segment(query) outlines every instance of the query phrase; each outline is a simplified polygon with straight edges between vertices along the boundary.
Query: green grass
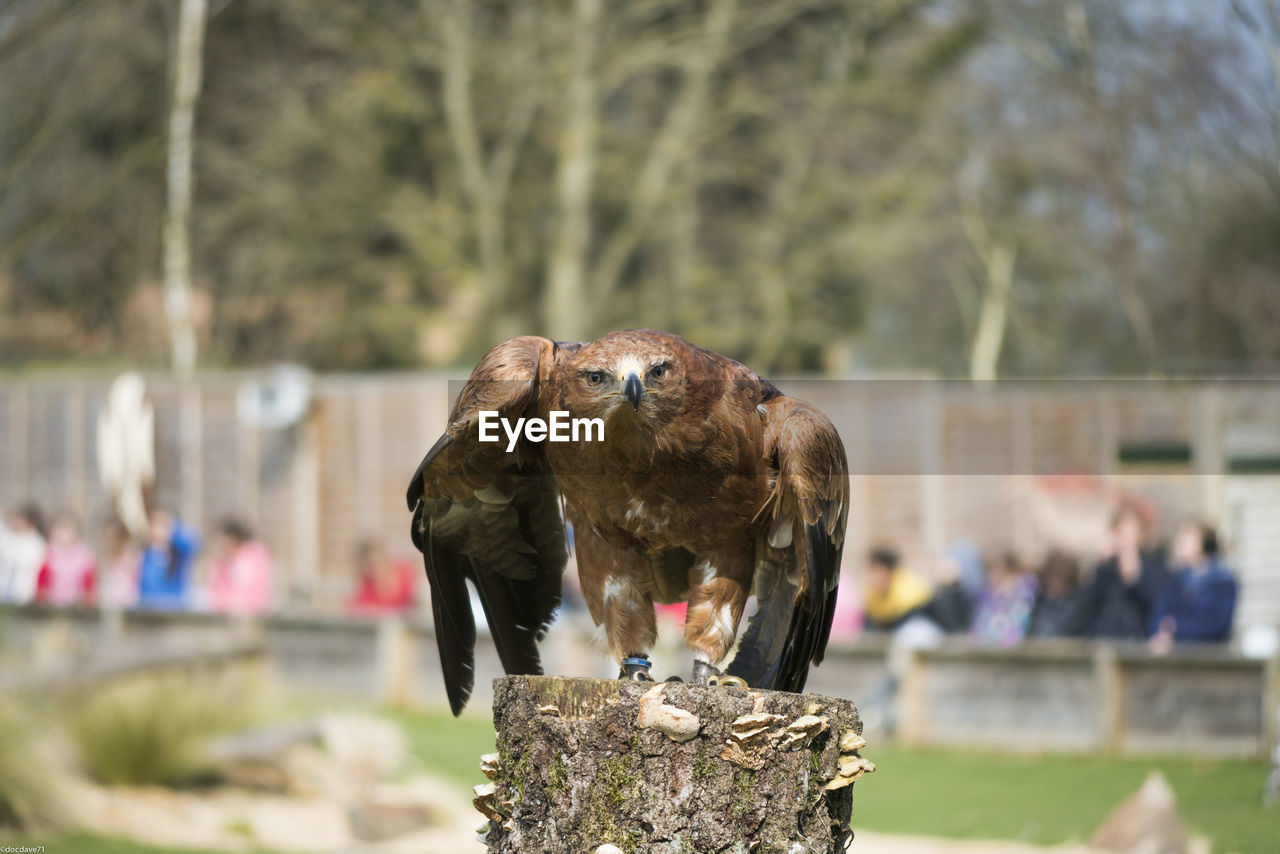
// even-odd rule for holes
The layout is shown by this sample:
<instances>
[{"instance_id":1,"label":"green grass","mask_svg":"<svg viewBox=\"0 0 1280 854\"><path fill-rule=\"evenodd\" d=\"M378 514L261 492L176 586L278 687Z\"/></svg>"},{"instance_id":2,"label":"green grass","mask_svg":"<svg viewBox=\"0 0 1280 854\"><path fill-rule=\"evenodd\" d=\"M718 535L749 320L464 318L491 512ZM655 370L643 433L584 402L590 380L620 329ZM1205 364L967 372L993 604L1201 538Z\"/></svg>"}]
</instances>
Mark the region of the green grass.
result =
<instances>
[{"instance_id":1,"label":"green grass","mask_svg":"<svg viewBox=\"0 0 1280 854\"><path fill-rule=\"evenodd\" d=\"M383 710L383 714L401 725L407 737L410 752L425 771L460 783L468 793L471 786L484 782L479 766L481 754L495 752L495 734L491 720L483 714L465 714L457 719L446 711L404 712Z\"/></svg>"},{"instance_id":2,"label":"green grass","mask_svg":"<svg viewBox=\"0 0 1280 854\"><path fill-rule=\"evenodd\" d=\"M1019 839L1041 845L1085 840L1119 802L1136 790L1150 770L1161 769L1178 795L1178 810L1192 830L1211 839L1216 854L1274 852L1280 842L1280 809L1264 809L1259 802L1268 767L1261 761L1160 758L1144 759L1058 756L1020 757L874 746L862 751L879 769L855 786L853 825L856 829L962 838Z\"/></svg>"},{"instance_id":3,"label":"green grass","mask_svg":"<svg viewBox=\"0 0 1280 854\"><path fill-rule=\"evenodd\" d=\"M1180 812L1193 831L1211 838L1215 854L1271 854L1280 838L1280 810L1260 807L1261 789L1268 770L1265 761L1172 759L1132 759L1054 756L1024 757L873 746L863 751L879 768L857 784L853 801L853 825L856 829L957 838L1017 839L1044 845L1086 840L1118 803L1137 789L1149 770L1162 769L1178 795ZM484 780L478 769L479 755L495 749L491 722L479 714L454 719L446 712L387 713L404 727L412 751L426 769L458 783L462 791Z\"/></svg>"}]
</instances>

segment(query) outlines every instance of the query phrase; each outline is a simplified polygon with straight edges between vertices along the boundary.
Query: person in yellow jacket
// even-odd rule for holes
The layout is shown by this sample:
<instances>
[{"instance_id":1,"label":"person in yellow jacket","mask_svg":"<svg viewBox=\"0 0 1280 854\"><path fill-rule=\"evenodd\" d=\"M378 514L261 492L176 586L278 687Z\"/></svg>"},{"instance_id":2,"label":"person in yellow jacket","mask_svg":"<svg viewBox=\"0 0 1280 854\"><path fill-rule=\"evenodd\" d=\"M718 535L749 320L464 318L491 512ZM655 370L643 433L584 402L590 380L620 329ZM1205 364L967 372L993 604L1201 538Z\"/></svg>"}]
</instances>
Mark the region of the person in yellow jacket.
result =
<instances>
[{"instance_id":1,"label":"person in yellow jacket","mask_svg":"<svg viewBox=\"0 0 1280 854\"><path fill-rule=\"evenodd\" d=\"M909 618L921 612L932 600L934 591L931 582L900 565L899 553L890 548L876 548L869 553L866 576L865 621L866 628L874 630L893 630Z\"/></svg>"}]
</instances>

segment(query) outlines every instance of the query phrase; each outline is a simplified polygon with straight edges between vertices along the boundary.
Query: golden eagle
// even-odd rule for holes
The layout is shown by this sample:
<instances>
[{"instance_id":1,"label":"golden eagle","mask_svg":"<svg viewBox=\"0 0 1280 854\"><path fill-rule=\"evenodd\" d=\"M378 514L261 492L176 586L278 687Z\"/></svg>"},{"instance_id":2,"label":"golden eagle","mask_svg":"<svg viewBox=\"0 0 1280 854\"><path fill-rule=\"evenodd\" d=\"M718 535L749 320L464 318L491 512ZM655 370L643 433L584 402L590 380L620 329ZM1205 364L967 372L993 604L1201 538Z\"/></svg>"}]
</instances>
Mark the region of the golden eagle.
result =
<instances>
[{"instance_id":1,"label":"golden eagle","mask_svg":"<svg viewBox=\"0 0 1280 854\"><path fill-rule=\"evenodd\" d=\"M802 691L810 662L821 662L831 627L847 515L849 466L833 423L818 410L781 392L746 366L668 333L628 329L588 343L564 343L530 335L502 342L484 356L457 397L446 430L420 463L407 492L414 542L424 555L439 650L451 708L458 714L472 691L475 631L467 581L478 591L502 664L509 674L541 673L537 646L559 603L566 554L565 519L572 524L582 591L595 624L602 626L623 678L649 679L648 657L656 637L654 603L688 602L683 638L695 657L693 681ZM546 427L513 431L510 426L550 420L555 412L598 422L604 431L580 430L563 441L544 441ZM724 676L718 668L734 648L747 598L754 593L759 605ZM507 434L493 438L494 418L507 419Z\"/></svg>"}]
</instances>

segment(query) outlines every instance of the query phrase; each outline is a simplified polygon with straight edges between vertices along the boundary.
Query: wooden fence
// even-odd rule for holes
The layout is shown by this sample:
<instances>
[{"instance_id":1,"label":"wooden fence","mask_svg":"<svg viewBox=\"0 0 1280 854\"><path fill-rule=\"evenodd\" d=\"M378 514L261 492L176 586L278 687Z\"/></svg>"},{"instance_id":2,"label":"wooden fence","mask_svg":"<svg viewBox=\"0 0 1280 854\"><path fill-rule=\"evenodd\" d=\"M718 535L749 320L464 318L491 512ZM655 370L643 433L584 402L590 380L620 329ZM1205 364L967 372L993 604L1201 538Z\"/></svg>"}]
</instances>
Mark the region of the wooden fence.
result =
<instances>
[{"instance_id":1,"label":"wooden fence","mask_svg":"<svg viewBox=\"0 0 1280 854\"><path fill-rule=\"evenodd\" d=\"M1017 476L1092 475L1143 494L1159 508L1165 532L1184 513L1202 514L1223 524L1244 584L1239 623L1280 623L1280 381L1161 383L1140 381L1003 383L989 387L921 380L794 380L780 382L784 389L813 402L833 418L850 452L852 497L847 554L854 573L867 546L881 542L895 543L920 564L958 538L992 549L1015 548L1032 557L1047 545L1025 495L1010 488ZM393 552L411 554L403 496L408 476L445 425L450 398L460 385L441 374L322 376L315 381L311 416L291 429L261 429L244 425L237 416L237 391L249 375L207 375L186 386L161 376L148 381L156 415L157 499L207 532L227 514L244 518L265 537L277 561L279 602L333 602L350 588L356 542L365 537L381 538ZM107 505L97 481L94 429L109 381L52 378L0 382L0 505L34 499L49 509L68 508L92 521L104 517Z\"/></svg>"},{"instance_id":2,"label":"wooden fence","mask_svg":"<svg viewBox=\"0 0 1280 854\"><path fill-rule=\"evenodd\" d=\"M946 647L912 652L902 679L900 735L904 743L991 748L1033 752L1043 750L1102 752L1116 754L1163 754L1265 756L1274 742L1278 697L1275 662L1242 658L1225 648L1185 649L1168 656L1152 656L1142 647L1080 642L1063 644L1029 644L1004 651Z\"/></svg>"},{"instance_id":3,"label":"wooden fence","mask_svg":"<svg viewBox=\"0 0 1280 854\"><path fill-rule=\"evenodd\" d=\"M880 637L866 636L857 644L833 646L822 666L811 670L810 691L854 700L871 722L897 716L897 736L908 744L1023 752L1049 751L1261 757L1276 743L1276 714L1280 707L1280 670L1276 662L1247 659L1225 647L1180 650L1170 656L1151 656L1142 648L1080 642L1038 642L1003 651L960 644L910 652L892 650ZM261 620L231 620L204 615L133 612L107 617L93 610L58 611L30 606L0 609L0 692L45 686L94 674L91 663L127 659L122 651L151 650L163 666L219 661L231 666L241 659L264 662L272 680L298 692L341 701L375 701L407 706L441 707L446 701L431 627L413 620L358 620L310 615L280 615ZM556 624L543 646L547 672L610 677L610 664L588 643L586 625L572 619ZM502 671L490 639L480 635L472 709L483 715L491 702L490 684Z\"/></svg>"}]
</instances>

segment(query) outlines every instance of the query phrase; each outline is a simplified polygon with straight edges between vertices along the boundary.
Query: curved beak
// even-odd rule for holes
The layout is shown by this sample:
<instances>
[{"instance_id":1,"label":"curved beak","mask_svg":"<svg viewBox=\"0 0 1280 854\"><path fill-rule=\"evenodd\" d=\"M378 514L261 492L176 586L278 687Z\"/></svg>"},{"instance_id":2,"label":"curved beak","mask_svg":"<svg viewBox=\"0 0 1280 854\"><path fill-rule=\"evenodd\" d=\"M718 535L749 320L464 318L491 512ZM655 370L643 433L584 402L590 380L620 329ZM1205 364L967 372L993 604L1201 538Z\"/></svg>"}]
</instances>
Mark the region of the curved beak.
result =
<instances>
[{"instance_id":1,"label":"curved beak","mask_svg":"<svg viewBox=\"0 0 1280 854\"><path fill-rule=\"evenodd\" d=\"M632 372L628 374L623 387L623 394L626 399L632 403L634 409L638 410L639 404L644 392L642 383L637 373Z\"/></svg>"}]
</instances>

